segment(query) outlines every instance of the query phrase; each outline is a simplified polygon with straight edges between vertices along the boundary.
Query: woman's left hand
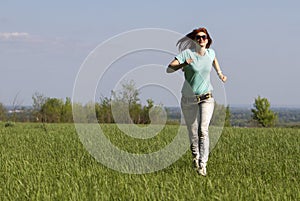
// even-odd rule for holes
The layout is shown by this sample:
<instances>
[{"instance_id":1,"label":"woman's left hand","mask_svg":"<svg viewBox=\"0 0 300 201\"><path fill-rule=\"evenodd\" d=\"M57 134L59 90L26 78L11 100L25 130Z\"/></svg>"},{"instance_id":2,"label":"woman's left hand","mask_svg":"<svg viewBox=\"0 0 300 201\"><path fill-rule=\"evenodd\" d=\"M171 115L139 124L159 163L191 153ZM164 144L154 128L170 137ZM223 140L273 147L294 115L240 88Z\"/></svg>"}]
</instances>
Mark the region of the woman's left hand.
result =
<instances>
[{"instance_id":1,"label":"woman's left hand","mask_svg":"<svg viewBox=\"0 0 300 201\"><path fill-rule=\"evenodd\" d=\"M219 78L224 82L226 82L227 78L227 76L226 76L221 73L220 75L219 73Z\"/></svg>"}]
</instances>

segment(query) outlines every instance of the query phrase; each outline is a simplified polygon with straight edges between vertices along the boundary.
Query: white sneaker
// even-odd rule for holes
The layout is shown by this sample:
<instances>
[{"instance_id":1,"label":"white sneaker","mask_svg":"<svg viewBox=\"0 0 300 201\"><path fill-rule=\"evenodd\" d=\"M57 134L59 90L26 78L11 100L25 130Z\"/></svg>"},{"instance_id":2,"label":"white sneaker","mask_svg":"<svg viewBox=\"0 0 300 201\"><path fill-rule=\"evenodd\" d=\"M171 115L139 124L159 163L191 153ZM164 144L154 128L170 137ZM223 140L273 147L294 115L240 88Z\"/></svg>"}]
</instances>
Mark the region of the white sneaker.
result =
<instances>
[{"instance_id":1,"label":"white sneaker","mask_svg":"<svg viewBox=\"0 0 300 201\"><path fill-rule=\"evenodd\" d=\"M199 174L203 176L206 176L207 174L206 167L205 166L200 164L200 166L197 171L198 171Z\"/></svg>"},{"instance_id":2,"label":"white sneaker","mask_svg":"<svg viewBox=\"0 0 300 201\"><path fill-rule=\"evenodd\" d=\"M193 164L194 168L198 170L200 166L199 163L199 159L195 158L193 160Z\"/></svg>"}]
</instances>

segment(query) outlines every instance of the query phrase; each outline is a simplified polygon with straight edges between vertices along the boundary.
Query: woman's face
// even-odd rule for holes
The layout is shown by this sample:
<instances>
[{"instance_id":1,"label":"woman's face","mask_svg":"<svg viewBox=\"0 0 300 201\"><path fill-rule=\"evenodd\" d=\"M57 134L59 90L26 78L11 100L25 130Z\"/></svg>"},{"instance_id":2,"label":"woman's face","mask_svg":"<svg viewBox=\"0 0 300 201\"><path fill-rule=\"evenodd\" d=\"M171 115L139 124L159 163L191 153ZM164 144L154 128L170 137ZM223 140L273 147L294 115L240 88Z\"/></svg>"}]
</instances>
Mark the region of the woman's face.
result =
<instances>
[{"instance_id":1,"label":"woman's face","mask_svg":"<svg viewBox=\"0 0 300 201\"><path fill-rule=\"evenodd\" d=\"M195 39L198 44L202 47L206 47L207 42L208 44L208 39L206 34L204 32L200 32L196 34Z\"/></svg>"}]
</instances>

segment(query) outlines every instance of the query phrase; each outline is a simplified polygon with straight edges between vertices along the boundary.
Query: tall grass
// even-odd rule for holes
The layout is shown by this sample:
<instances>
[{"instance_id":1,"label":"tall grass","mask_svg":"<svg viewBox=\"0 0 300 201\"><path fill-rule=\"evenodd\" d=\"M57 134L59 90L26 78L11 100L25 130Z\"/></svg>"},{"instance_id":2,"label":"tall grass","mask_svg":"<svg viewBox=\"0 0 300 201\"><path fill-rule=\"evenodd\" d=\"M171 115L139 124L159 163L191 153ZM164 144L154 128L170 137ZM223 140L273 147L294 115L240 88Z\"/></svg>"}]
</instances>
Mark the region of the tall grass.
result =
<instances>
[{"instance_id":1,"label":"tall grass","mask_svg":"<svg viewBox=\"0 0 300 201\"><path fill-rule=\"evenodd\" d=\"M73 124L48 124L44 126L37 124L17 124L11 128L0 124L0 200L300 200L299 170L300 166L299 155L300 129L273 128L268 129L260 128L225 128L216 146L211 152L208 167L208 177L199 176L194 170L191 161L191 155L189 151L176 162L164 170L147 174L125 174L109 169L96 161L89 155L79 140ZM168 126L156 140L151 139L138 151L154 151L175 135L167 135L177 126ZM119 146L123 146L122 142L126 143L125 149L130 149L130 143L136 142L116 133L114 125L103 125L106 129L111 130L110 139ZM150 148L153 141L155 148Z\"/></svg>"}]
</instances>

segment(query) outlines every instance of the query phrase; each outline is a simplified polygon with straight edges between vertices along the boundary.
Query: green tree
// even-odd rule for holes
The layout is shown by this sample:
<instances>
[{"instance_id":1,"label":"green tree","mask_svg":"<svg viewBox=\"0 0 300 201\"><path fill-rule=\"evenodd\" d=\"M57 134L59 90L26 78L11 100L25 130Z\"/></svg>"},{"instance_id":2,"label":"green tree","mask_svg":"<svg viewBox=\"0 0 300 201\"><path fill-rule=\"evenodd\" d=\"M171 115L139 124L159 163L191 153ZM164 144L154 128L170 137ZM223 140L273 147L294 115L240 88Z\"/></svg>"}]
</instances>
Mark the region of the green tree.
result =
<instances>
[{"instance_id":1,"label":"green tree","mask_svg":"<svg viewBox=\"0 0 300 201\"><path fill-rule=\"evenodd\" d=\"M99 123L114 123L114 121L112 117L111 104L111 99L110 99L106 97L102 97L101 99L100 97L100 103L96 103L95 107L96 113L97 118Z\"/></svg>"},{"instance_id":2,"label":"green tree","mask_svg":"<svg viewBox=\"0 0 300 201\"><path fill-rule=\"evenodd\" d=\"M59 99L55 98L48 98L42 106L41 109L41 113L43 117L42 121L44 122L53 123L59 123L61 119L61 115L63 106L63 101Z\"/></svg>"},{"instance_id":3,"label":"green tree","mask_svg":"<svg viewBox=\"0 0 300 201\"><path fill-rule=\"evenodd\" d=\"M224 126L227 127L231 127L231 114L229 105L227 105L226 110L226 112L224 113L226 113Z\"/></svg>"},{"instance_id":4,"label":"green tree","mask_svg":"<svg viewBox=\"0 0 300 201\"><path fill-rule=\"evenodd\" d=\"M84 107L81 103L74 103L73 101L72 106L72 113L74 112L75 115L73 117L73 121L77 123L87 123L87 117L86 119L87 115Z\"/></svg>"},{"instance_id":5,"label":"green tree","mask_svg":"<svg viewBox=\"0 0 300 201\"><path fill-rule=\"evenodd\" d=\"M147 99L147 106L144 106L142 112L141 117L142 115L141 120L141 122L139 123L145 124L149 124L151 123L150 120L149 114L150 110L154 105L154 101L151 99Z\"/></svg>"},{"instance_id":6,"label":"green tree","mask_svg":"<svg viewBox=\"0 0 300 201\"><path fill-rule=\"evenodd\" d=\"M96 108L97 110L97 104L94 102L91 101L87 103L84 107L85 115L87 117L85 117L87 121L87 123L95 123L99 122L97 118L97 113Z\"/></svg>"},{"instance_id":7,"label":"green tree","mask_svg":"<svg viewBox=\"0 0 300 201\"><path fill-rule=\"evenodd\" d=\"M112 91L112 101L111 99L112 112L114 119L117 123L128 123L132 122L136 123L140 123L140 115L142 112L142 108L140 102L139 96L139 92L136 88L135 84L133 80L130 81L122 84L122 89L118 91Z\"/></svg>"},{"instance_id":8,"label":"green tree","mask_svg":"<svg viewBox=\"0 0 300 201\"><path fill-rule=\"evenodd\" d=\"M258 98L255 99L254 108L255 109L251 109L252 113L252 118L260 124L261 126L266 127L274 126L276 122L278 117L270 108L270 102L265 98L261 98L259 95Z\"/></svg>"},{"instance_id":9,"label":"green tree","mask_svg":"<svg viewBox=\"0 0 300 201\"><path fill-rule=\"evenodd\" d=\"M151 111L152 116L155 116L157 112L160 116L162 112L157 109L155 110L151 110L154 105L154 101L150 99L147 99L147 106L143 106L140 102L139 96L139 92L135 85L135 83L132 79L131 81L122 83L122 88L119 90L111 92L111 98L104 97L100 98L100 103L95 103L95 108L97 119L99 123L122 123L149 124L150 122L149 112Z\"/></svg>"},{"instance_id":10,"label":"green tree","mask_svg":"<svg viewBox=\"0 0 300 201\"><path fill-rule=\"evenodd\" d=\"M156 105L152 107L151 108L149 111L149 122L153 124L160 124L166 120L167 116L166 116L167 114L164 109L162 104L158 105Z\"/></svg>"},{"instance_id":11,"label":"green tree","mask_svg":"<svg viewBox=\"0 0 300 201\"><path fill-rule=\"evenodd\" d=\"M122 84L122 91L120 91L119 96L120 94L119 99L120 97L122 101L128 103L129 105L130 106L134 104L136 104L140 101L139 97L138 97L140 93L139 92L137 88L136 90L135 82L132 80L128 82Z\"/></svg>"},{"instance_id":12,"label":"green tree","mask_svg":"<svg viewBox=\"0 0 300 201\"><path fill-rule=\"evenodd\" d=\"M61 115L61 122L68 123L69 123L73 122L72 107L71 99L68 97L67 97L64 104L62 108Z\"/></svg>"},{"instance_id":13,"label":"green tree","mask_svg":"<svg viewBox=\"0 0 300 201\"><path fill-rule=\"evenodd\" d=\"M1 102L0 105L0 121L2 121L6 120L6 110L3 104Z\"/></svg>"},{"instance_id":14,"label":"green tree","mask_svg":"<svg viewBox=\"0 0 300 201\"><path fill-rule=\"evenodd\" d=\"M41 121L42 120L42 116L41 109L42 107L45 103L47 99L44 95L38 92L35 92L33 96L32 97L33 103L32 107L33 105L33 115L35 116L35 120L37 121Z\"/></svg>"}]
</instances>

